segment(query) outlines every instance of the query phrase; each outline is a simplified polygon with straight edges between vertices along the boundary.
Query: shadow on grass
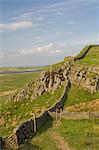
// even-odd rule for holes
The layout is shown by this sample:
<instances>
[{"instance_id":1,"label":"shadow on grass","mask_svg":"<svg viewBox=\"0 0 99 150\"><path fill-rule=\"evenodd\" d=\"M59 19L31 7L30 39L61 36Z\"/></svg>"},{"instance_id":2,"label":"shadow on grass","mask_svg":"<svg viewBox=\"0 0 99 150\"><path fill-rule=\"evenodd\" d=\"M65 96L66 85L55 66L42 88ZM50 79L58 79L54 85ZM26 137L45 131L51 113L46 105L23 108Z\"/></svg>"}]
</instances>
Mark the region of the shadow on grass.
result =
<instances>
[{"instance_id":1,"label":"shadow on grass","mask_svg":"<svg viewBox=\"0 0 99 150\"><path fill-rule=\"evenodd\" d=\"M41 134L45 132L50 128L51 128L53 124L53 120L52 115L51 117L48 113L48 117L43 125L39 128L38 127L37 134Z\"/></svg>"},{"instance_id":2,"label":"shadow on grass","mask_svg":"<svg viewBox=\"0 0 99 150\"><path fill-rule=\"evenodd\" d=\"M37 134L34 135L36 136L37 135L38 136L43 133L47 131L48 129L52 127L53 123L53 119L48 113L48 117L45 122L41 127L37 129ZM40 146L39 145L35 145L31 144L31 141L30 138L27 142L22 148L18 149L19 150L42 150Z\"/></svg>"}]
</instances>

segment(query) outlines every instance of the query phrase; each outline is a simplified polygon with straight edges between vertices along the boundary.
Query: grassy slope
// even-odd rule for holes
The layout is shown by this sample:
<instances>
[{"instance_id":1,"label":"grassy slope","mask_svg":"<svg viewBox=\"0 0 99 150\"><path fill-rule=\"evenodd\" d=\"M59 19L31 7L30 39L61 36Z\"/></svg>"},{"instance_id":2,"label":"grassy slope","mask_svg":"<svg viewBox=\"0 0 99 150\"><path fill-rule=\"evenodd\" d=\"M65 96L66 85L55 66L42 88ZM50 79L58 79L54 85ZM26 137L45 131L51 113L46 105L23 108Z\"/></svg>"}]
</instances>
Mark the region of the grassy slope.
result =
<instances>
[{"instance_id":1,"label":"grassy slope","mask_svg":"<svg viewBox=\"0 0 99 150\"><path fill-rule=\"evenodd\" d=\"M40 147L40 150L59 150L57 144L54 144L58 142L56 142L51 134L52 133L58 132L63 138L64 136L64 140L68 142L71 148L73 148L75 150L87 150L89 147L96 146L96 149L94 150L98 150L97 146L97 142L95 145L96 139L93 140L93 137L97 138L99 135L99 131L93 130L93 127L98 127L99 121L94 121L96 122L86 120L80 121L63 120L59 122L53 122L50 120L44 124L38 131L38 133L29 143L25 145L23 149L26 150L26 148L30 149L33 145L37 145L35 146L39 148L35 150L39 150ZM92 136L91 138L87 136L88 134L86 133L91 132ZM90 142L91 139L94 142L92 143L88 145L87 146L86 142Z\"/></svg>"},{"instance_id":2,"label":"grassy slope","mask_svg":"<svg viewBox=\"0 0 99 150\"><path fill-rule=\"evenodd\" d=\"M50 133L51 133L52 130L54 130L53 126L52 128L53 124L52 120L48 120L43 126L42 124L42 127L38 130L36 135L32 140L28 141L26 145L21 149L19 150L33 150L33 148L36 150L59 150L57 147L56 143L55 142Z\"/></svg>"},{"instance_id":3,"label":"grassy slope","mask_svg":"<svg viewBox=\"0 0 99 150\"><path fill-rule=\"evenodd\" d=\"M40 73L38 72L33 72L35 73L31 73L19 74L15 74L11 75L13 74L9 75L0 75L0 92L3 92L15 90L20 88L24 86L24 85L32 80L34 80L38 77ZM6 100L10 99L9 98L9 94L8 96L0 96L0 110L5 104Z\"/></svg>"},{"instance_id":4,"label":"grassy slope","mask_svg":"<svg viewBox=\"0 0 99 150\"><path fill-rule=\"evenodd\" d=\"M99 46L95 47L91 47L88 52L82 60L76 61L80 64L87 65L99 65ZM78 56L82 56L81 55L84 51L86 48L85 46L85 49L82 50Z\"/></svg>"},{"instance_id":5,"label":"grassy slope","mask_svg":"<svg viewBox=\"0 0 99 150\"><path fill-rule=\"evenodd\" d=\"M78 85L72 85L68 92L68 95L65 103L65 107L68 106L81 103L81 102L85 102L97 99L99 98L99 92L92 94L86 90L85 90L81 87L76 86Z\"/></svg>"},{"instance_id":6,"label":"grassy slope","mask_svg":"<svg viewBox=\"0 0 99 150\"><path fill-rule=\"evenodd\" d=\"M67 140L68 140L69 144L71 145L73 149L78 150L84 150L88 149L89 146L85 144L86 136L85 138L86 130L88 131L90 126L92 126L92 122L89 122L85 120L81 121L73 121L63 120L59 126L55 128L51 127L46 131L45 132L46 126L49 126L50 122L46 124L39 130L44 130L42 134L38 135L32 139L31 144L36 145L42 149L40 150L56 150L57 146L52 138L49 133L56 130L57 131ZM73 85L69 91L67 100L66 101L65 106L71 105L77 103L89 101L99 98L99 93L93 94L92 94L80 87L78 87L75 85ZM83 60L79 61L80 64L86 64L88 65L99 64L99 59L98 61L99 55L99 48L96 49L92 48ZM64 63L64 60L62 63L58 63L52 66L55 69L60 66L60 65ZM80 54L79 56L86 50L84 49ZM97 137L99 136L99 132L94 132L97 133ZM93 53L95 52L96 54Z\"/></svg>"},{"instance_id":7,"label":"grassy slope","mask_svg":"<svg viewBox=\"0 0 99 150\"><path fill-rule=\"evenodd\" d=\"M69 143L72 147L73 148L76 150L86 150L90 147L94 146L93 145L97 147L98 146L99 146L98 143L94 145L93 143L88 145L84 142L87 141L85 142L92 140L95 144L96 140L93 140L93 137L99 137L99 130L95 131L96 130L93 130L93 121L89 121L85 120L81 121L73 121L63 120L61 123L60 128L59 126L58 130L63 137L68 140ZM88 131L89 131L89 133L92 128L92 132L93 132L91 138L89 138L86 136ZM99 121L95 121L94 124L94 126L98 126L99 127L98 125L99 123ZM98 150L99 147L97 148L94 149L96 150L96 149Z\"/></svg>"},{"instance_id":8,"label":"grassy slope","mask_svg":"<svg viewBox=\"0 0 99 150\"><path fill-rule=\"evenodd\" d=\"M5 124L0 127L1 135L7 135L11 133L12 131L16 126L17 125L22 121L26 119L27 119L31 118L33 113L38 114L42 112L43 112L54 104L57 100L58 99L59 99L63 91L64 87L62 86L63 87L59 87L53 94L47 93L45 93L40 97L36 99L34 100L36 101L26 100L18 102L9 102L1 107L1 116L3 117Z\"/></svg>"}]
</instances>

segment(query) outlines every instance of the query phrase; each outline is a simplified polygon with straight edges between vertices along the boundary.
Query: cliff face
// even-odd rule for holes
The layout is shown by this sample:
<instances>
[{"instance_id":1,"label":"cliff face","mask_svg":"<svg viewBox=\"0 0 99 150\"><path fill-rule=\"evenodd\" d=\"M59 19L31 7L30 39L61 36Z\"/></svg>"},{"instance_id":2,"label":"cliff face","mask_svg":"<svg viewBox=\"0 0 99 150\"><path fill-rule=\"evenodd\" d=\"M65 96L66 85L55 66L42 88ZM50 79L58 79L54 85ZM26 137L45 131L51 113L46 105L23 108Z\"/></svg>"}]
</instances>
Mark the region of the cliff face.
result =
<instances>
[{"instance_id":1,"label":"cliff face","mask_svg":"<svg viewBox=\"0 0 99 150\"><path fill-rule=\"evenodd\" d=\"M81 86L92 93L99 91L99 67L86 66L78 65L72 62L67 62L62 65L56 70L54 70L50 69L50 71L42 72L40 78L35 81L28 84L22 89L14 95L13 94L12 99L14 99L14 101L18 101L24 99L29 99L33 100L39 96L40 96L45 92L53 92L60 86L65 84L66 80L68 80L72 83L70 84L74 83Z\"/></svg>"},{"instance_id":2,"label":"cliff face","mask_svg":"<svg viewBox=\"0 0 99 150\"><path fill-rule=\"evenodd\" d=\"M99 67L95 67L95 66L93 67L89 66L91 67L86 66L76 65L74 65L71 70L70 74L70 78L71 82L81 86L86 89L90 92L93 93L99 91Z\"/></svg>"}]
</instances>

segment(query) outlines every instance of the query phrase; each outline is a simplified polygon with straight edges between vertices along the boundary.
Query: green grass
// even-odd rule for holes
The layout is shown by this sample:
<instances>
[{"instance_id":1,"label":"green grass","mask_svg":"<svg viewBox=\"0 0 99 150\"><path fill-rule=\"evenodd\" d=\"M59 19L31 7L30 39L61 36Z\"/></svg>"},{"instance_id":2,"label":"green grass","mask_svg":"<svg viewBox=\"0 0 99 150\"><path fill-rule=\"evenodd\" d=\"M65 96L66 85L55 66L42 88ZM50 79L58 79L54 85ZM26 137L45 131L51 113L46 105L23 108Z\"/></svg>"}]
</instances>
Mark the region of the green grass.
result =
<instances>
[{"instance_id":1,"label":"green grass","mask_svg":"<svg viewBox=\"0 0 99 150\"><path fill-rule=\"evenodd\" d=\"M65 107L68 106L81 103L81 102L85 102L97 99L99 99L99 92L97 92L93 94L92 94L86 90L85 91L82 87L78 87L78 86L73 84L72 86L71 84L71 87L68 92L67 98L65 103Z\"/></svg>"},{"instance_id":2,"label":"green grass","mask_svg":"<svg viewBox=\"0 0 99 150\"><path fill-rule=\"evenodd\" d=\"M99 130L97 131L93 128L94 126L99 127L99 120L94 120L96 121L90 120L91 121L85 120L79 120L75 121L69 120L64 120L57 122L57 125L54 124L56 124L55 120L53 123L52 120L48 120L38 131L37 135L30 141L25 145L23 149L27 150L26 149L26 148L30 149L32 145L33 146L34 145L39 148L36 150L60 150L56 147L58 147L56 143L58 142L54 140L53 136L51 136L51 132L52 133L58 132L61 137L64 137L64 141L68 142L71 149L76 150L88 150L86 149L90 148L90 150L93 145L96 148L93 150L98 150L99 146L96 138L98 138L99 136ZM88 135L88 133L91 133L91 139ZM89 145L88 143L91 141L91 142Z\"/></svg>"},{"instance_id":3,"label":"green grass","mask_svg":"<svg viewBox=\"0 0 99 150\"><path fill-rule=\"evenodd\" d=\"M42 67L38 67L40 66L36 67L0 67L0 72L13 72L13 71L17 72L18 71L31 70L35 69L35 70L40 68L44 68Z\"/></svg>"},{"instance_id":4,"label":"green grass","mask_svg":"<svg viewBox=\"0 0 99 150\"><path fill-rule=\"evenodd\" d=\"M27 83L33 79L34 79L41 73L39 72L34 72L32 73L18 74L0 75L0 92L14 90L18 88L22 88L20 87L24 86L25 83Z\"/></svg>"},{"instance_id":5,"label":"green grass","mask_svg":"<svg viewBox=\"0 0 99 150\"><path fill-rule=\"evenodd\" d=\"M91 47L88 52L82 60L76 61L80 64L87 65L99 65L99 46L95 47ZM78 56L82 54L83 52L82 50L81 52Z\"/></svg>"},{"instance_id":6,"label":"green grass","mask_svg":"<svg viewBox=\"0 0 99 150\"><path fill-rule=\"evenodd\" d=\"M83 55L84 55L87 50L89 46L85 46L76 57L77 58L82 56Z\"/></svg>"},{"instance_id":7,"label":"green grass","mask_svg":"<svg viewBox=\"0 0 99 150\"><path fill-rule=\"evenodd\" d=\"M32 101L30 100L23 100L19 102L15 102L11 101L6 104L1 107L1 115L4 119L5 120L5 124L0 127L1 136L2 135L4 136L10 134L17 124L18 125L22 121L26 119L28 119L32 117L33 113L37 114L36 115L41 113L43 112L54 104L60 97L63 91L64 87L62 87L64 86L60 87L52 94L48 93L48 92L43 94L41 97L39 97L36 99ZM14 125L12 126L14 120L17 120L16 125Z\"/></svg>"},{"instance_id":8,"label":"green grass","mask_svg":"<svg viewBox=\"0 0 99 150\"><path fill-rule=\"evenodd\" d=\"M57 130L58 130L58 131L61 135L62 136L69 142L69 144L73 149L78 150L87 150L88 148L93 146L93 145L97 147L98 146L99 146L98 144L99 143L95 143L96 141L92 139L95 137L99 137L99 129L98 131L92 130L93 128L93 121L83 120L84 121L79 121L63 120ZM92 132L92 136L91 138L87 137L87 133L91 131ZM99 120L94 123L94 124L99 127ZM95 142L88 145L87 146L86 142L90 142L90 140L93 142ZM99 147L97 148L93 150L98 150Z\"/></svg>"},{"instance_id":9,"label":"green grass","mask_svg":"<svg viewBox=\"0 0 99 150\"><path fill-rule=\"evenodd\" d=\"M49 131L53 130L53 123L52 119L48 119L48 121L41 126L38 130L36 135L34 136L32 140L30 140L25 144L27 145L23 145L25 146L21 149L19 150L33 150L33 148L36 150L59 150L57 147L56 143L53 138L52 139L51 132Z\"/></svg>"},{"instance_id":10,"label":"green grass","mask_svg":"<svg viewBox=\"0 0 99 150\"><path fill-rule=\"evenodd\" d=\"M48 133L47 130L46 132L41 134L42 135L38 135L32 139L32 143L35 145L39 145L37 146L41 148L41 150L57 150L58 150L58 149L54 141Z\"/></svg>"}]
</instances>

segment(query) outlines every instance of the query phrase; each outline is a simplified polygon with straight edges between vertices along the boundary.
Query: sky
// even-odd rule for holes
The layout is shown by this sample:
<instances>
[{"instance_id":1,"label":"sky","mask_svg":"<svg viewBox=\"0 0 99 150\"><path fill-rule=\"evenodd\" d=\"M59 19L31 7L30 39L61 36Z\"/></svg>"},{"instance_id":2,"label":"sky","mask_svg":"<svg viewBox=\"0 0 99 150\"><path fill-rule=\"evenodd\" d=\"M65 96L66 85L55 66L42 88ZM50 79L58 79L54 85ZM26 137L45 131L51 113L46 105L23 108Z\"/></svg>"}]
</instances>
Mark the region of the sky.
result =
<instances>
[{"instance_id":1,"label":"sky","mask_svg":"<svg viewBox=\"0 0 99 150\"><path fill-rule=\"evenodd\" d=\"M99 40L99 4L98 0L0 0L0 67L15 66L31 66L46 65L55 63L63 60L65 56L75 55L80 52L80 51L85 45L94 44L98 44Z\"/></svg>"}]
</instances>

